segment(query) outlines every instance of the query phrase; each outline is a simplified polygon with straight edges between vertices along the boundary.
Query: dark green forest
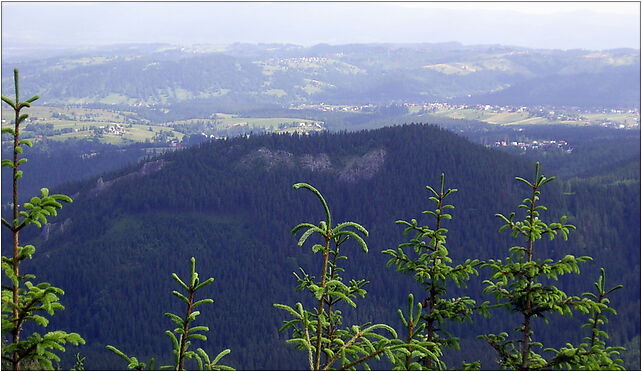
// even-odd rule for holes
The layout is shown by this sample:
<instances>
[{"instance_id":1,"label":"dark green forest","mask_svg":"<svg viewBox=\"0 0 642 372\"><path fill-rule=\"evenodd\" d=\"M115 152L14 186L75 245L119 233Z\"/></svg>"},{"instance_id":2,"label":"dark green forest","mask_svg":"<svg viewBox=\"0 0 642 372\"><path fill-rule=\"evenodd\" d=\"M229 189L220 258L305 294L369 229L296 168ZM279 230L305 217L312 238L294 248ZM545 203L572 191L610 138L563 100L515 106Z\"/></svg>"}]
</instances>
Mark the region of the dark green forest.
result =
<instances>
[{"instance_id":1,"label":"dark green forest","mask_svg":"<svg viewBox=\"0 0 642 372\"><path fill-rule=\"evenodd\" d=\"M128 165L135 164L141 159L145 157L146 153L141 145L122 147L106 144L90 140L68 140L61 142L44 139L38 142L38 145L29 150L29 161L23 165L24 173L21 192L25 195L35 195L42 186L51 188L69 182L81 180L119 169ZM2 177L2 205L7 204L10 199L11 181L10 177ZM2 159L9 159L13 149L7 147L2 149Z\"/></svg>"},{"instance_id":2,"label":"dark green forest","mask_svg":"<svg viewBox=\"0 0 642 372\"><path fill-rule=\"evenodd\" d=\"M610 301L619 314L606 325L612 344L626 347L623 357L627 369L640 369L640 210L639 133L597 131L580 141L584 129L577 129L578 146L572 154L511 154L480 145L433 125L412 124L351 133L343 132L308 135L253 135L209 142L137 163L123 156L120 164L132 164L111 173L78 175L78 182L56 185L52 190L74 196L74 202L64 208L45 231L25 228L24 239L36 243L41 253L24 267L65 290L62 302L67 309L53 316L50 327L72 330L81 334L88 344L67 351L63 363L74 364L70 359L77 350L85 356L87 369L124 369L123 361L104 348L108 343L144 358L161 355L168 341L160 336L169 325L164 313L181 311L169 292L173 284L170 273L186 276L189 257L196 257L201 275L216 279L203 293L215 301L198 319L210 327L206 348L214 350L231 349L224 362L238 369L306 369L306 361L295 348L284 343L288 335L278 332L284 317L272 304L299 302L299 294L292 290L293 273L299 266L318 276L311 255L297 245L289 230L302 221L319 221L324 217L315 200L293 193L291 186L298 181L315 185L331 204L333 216L342 221L355 221L367 228L369 252L364 254L351 240L347 244L346 276L368 279L368 295L356 309L343 308L346 323L382 322L402 330L395 309L404 307L411 292L421 301L422 291L412 279L386 267L387 256L381 253L404 242L403 230L394 220L428 218L420 213L430 207L425 185L436 185L444 172L450 186L460 190L451 197L453 220L447 221L449 254L456 263L469 259L501 258L514 243L508 235L497 232L502 223L493 214L512 212L525 196L513 177L530 177L535 160L542 162L544 175L561 177L547 186L541 197L553 215L565 215L577 229L567 240L542 241L538 249L544 256L559 259L566 255L591 256L595 259L581 266L581 274L562 277L557 285L572 294L590 291L603 266L610 274L609 283L625 285ZM443 358L453 367L461 360L480 361L482 369L498 369L492 349L478 335L507 329L515 316L497 311L490 318L474 317L473 322L450 326L448 330L461 339L461 352L448 351ZM579 343L583 336L579 329L585 318L577 313L574 318L550 317L550 323L534 322L539 340L558 349L566 342ZM480 269L480 277L473 277L466 288L449 288L454 295L470 296L479 302L489 299L481 294L488 269ZM3 234L3 255L9 238ZM470 134L480 140L486 133Z\"/></svg>"}]
</instances>

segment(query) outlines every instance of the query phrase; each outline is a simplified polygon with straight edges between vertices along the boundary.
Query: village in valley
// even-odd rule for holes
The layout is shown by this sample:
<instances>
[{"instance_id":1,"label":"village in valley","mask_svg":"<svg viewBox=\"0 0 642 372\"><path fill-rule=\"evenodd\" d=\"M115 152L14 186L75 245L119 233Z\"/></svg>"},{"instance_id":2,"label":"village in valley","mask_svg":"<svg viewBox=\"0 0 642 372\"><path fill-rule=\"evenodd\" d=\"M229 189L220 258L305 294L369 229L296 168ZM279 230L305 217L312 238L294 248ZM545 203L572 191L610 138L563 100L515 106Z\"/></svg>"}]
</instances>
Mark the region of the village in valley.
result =
<instances>
[{"instance_id":1,"label":"village in valley","mask_svg":"<svg viewBox=\"0 0 642 372\"><path fill-rule=\"evenodd\" d=\"M458 119L489 124L496 128L513 126L517 131L526 126L545 125L597 126L625 130L640 129L640 109L594 109L534 106L508 106L473 104L459 104L444 102L407 102L384 104L371 103L356 105L322 103L290 105L291 117L246 117L236 114L215 113L206 118L197 118L164 122L152 121L133 111L121 111L117 109L98 109L71 105L65 106L39 106L25 122L23 138L63 140L72 139L90 139L114 145L141 144L155 148L174 149L189 146L191 142L226 138L230 136L272 132L294 134L306 134L328 130L329 125L320 118L325 113L336 115L363 115L371 118L371 122L379 126L410 122L435 122L441 118ZM484 146L528 151L559 151L570 153L574 148L564 140L544 138L500 138L488 139L483 142ZM7 125L12 119L3 112L2 121L3 126ZM315 120L315 112L320 114Z\"/></svg>"},{"instance_id":2,"label":"village in valley","mask_svg":"<svg viewBox=\"0 0 642 372\"><path fill-rule=\"evenodd\" d=\"M488 147L511 147L523 150L523 151L530 150L543 150L547 151L554 150L559 150L567 153L571 153L574 149L564 140L542 140L520 141L497 141L491 145L485 145Z\"/></svg>"},{"instance_id":3,"label":"village in valley","mask_svg":"<svg viewBox=\"0 0 642 372\"><path fill-rule=\"evenodd\" d=\"M443 102L427 102L423 103L395 103L391 105L405 108L410 115L427 115L442 116L457 119L479 120L491 124L511 125L524 124L557 124L592 125L620 129L635 129L640 127L640 112L639 108L625 109L608 108L610 109L566 107L561 108L548 106L506 106L482 104L458 104ZM375 111L382 106L373 104L351 105L344 105L319 103L320 104L303 104L290 106L294 110L310 110L324 112L366 113Z\"/></svg>"}]
</instances>

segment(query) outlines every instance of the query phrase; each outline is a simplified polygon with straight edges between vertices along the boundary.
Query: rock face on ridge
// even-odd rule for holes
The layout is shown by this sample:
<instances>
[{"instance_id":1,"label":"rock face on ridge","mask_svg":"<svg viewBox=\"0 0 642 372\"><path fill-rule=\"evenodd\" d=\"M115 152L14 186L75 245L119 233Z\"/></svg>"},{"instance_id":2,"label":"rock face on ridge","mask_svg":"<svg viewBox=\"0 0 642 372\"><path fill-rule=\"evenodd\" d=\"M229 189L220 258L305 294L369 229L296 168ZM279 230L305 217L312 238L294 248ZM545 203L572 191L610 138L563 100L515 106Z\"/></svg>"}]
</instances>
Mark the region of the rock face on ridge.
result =
<instances>
[{"instance_id":1,"label":"rock face on ridge","mask_svg":"<svg viewBox=\"0 0 642 372\"><path fill-rule=\"evenodd\" d=\"M108 181L104 181L102 177L98 178L95 187L88 192L89 197L93 198L102 192L110 188L114 184L118 182L132 178L143 177L156 172L160 171L168 163L164 160L160 159L153 161L145 162L137 171L129 173L123 176Z\"/></svg>"},{"instance_id":2,"label":"rock face on ridge","mask_svg":"<svg viewBox=\"0 0 642 372\"><path fill-rule=\"evenodd\" d=\"M329 157L326 153L315 154L317 155L306 154L300 157L299 161L301 166L312 171L327 171L332 169L332 165L331 161Z\"/></svg>"},{"instance_id":3,"label":"rock face on ridge","mask_svg":"<svg viewBox=\"0 0 642 372\"><path fill-rule=\"evenodd\" d=\"M350 159L342 170L339 171L339 178L349 183L353 183L362 179L367 180L372 178L380 169L384 165L386 153L385 149L378 149L369 152L360 157Z\"/></svg>"},{"instance_id":4,"label":"rock face on ridge","mask_svg":"<svg viewBox=\"0 0 642 372\"><path fill-rule=\"evenodd\" d=\"M337 174L339 179L348 183L354 183L360 180L368 180L375 176L381 168L385 162L385 158L387 153L385 149L381 148L370 151L361 156L353 157L347 159L344 166L338 166L333 164L330 158L326 153L310 154L305 154L298 156L283 150L272 150L262 147L244 156L238 163L238 167L248 167L257 164L269 170L277 166L281 166L292 167L299 166L314 172L329 172Z\"/></svg>"},{"instance_id":5,"label":"rock face on ridge","mask_svg":"<svg viewBox=\"0 0 642 372\"><path fill-rule=\"evenodd\" d=\"M249 166L257 162L262 165L267 169L270 169L276 166L285 166L290 167L294 166L293 160L294 156L292 153L281 150L273 150L263 147L247 155L241 159L240 164L242 166Z\"/></svg>"}]
</instances>

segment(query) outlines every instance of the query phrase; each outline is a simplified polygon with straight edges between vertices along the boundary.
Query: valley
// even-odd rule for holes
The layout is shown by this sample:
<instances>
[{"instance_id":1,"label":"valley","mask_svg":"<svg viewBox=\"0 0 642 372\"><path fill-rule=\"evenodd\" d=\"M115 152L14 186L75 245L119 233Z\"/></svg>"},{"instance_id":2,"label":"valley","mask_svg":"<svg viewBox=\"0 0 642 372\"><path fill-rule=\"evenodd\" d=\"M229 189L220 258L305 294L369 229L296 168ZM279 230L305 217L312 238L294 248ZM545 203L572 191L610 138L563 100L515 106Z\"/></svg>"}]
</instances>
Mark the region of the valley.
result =
<instances>
[{"instance_id":1,"label":"valley","mask_svg":"<svg viewBox=\"0 0 642 372\"><path fill-rule=\"evenodd\" d=\"M204 139L263 133L294 133L305 134L332 129L350 129L349 125L339 126L336 122L354 115L359 116L366 125L360 125L358 129L373 129L386 125L430 121L441 118L458 119L501 126L556 125L597 126L621 129L640 129L640 112L636 109L558 109L551 107L524 107L477 105L454 105L446 103L405 103L397 105L385 106L371 104L363 105L336 105L314 104L297 105L279 113L290 113L292 117L270 117L270 111L252 110L252 117L228 113L213 113L205 117L193 117L188 113L180 114L185 119L175 120L150 117L143 112L127 111L127 107L109 108L91 108L80 106L47 106L35 108L25 122L23 138L39 140L44 138L57 141L85 139L116 145L146 144L149 148L175 148L188 144L185 136L196 135ZM2 111L3 127L12 121L10 112ZM334 114L334 122L325 123L327 113ZM154 108L158 112L167 114L172 110L167 108Z\"/></svg>"},{"instance_id":2,"label":"valley","mask_svg":"<svg viewBox=\"0 0 642 372\"><path fill-rule=\"evenodd\" d=\"M179 312L171 272L184 277L190 257L196 257L202 277L215 279L204 295L215 300L198 319L208 327L207 340L193 338L194 345L212 350L232 349L224 364L247 370L295 370L308 368L305 356L285 341L293 334L279 331L286 317L274 304L296 304L313 310L324 297L315 285L319 273L312 253L324 249L322 238L292 237L291 230L299 223L324 218L319 200L292 189L303 182L321 190L335 218L364 235L363 241L351 236L341 253L349 258L341 272L330 260L332 291L328 310L344 289L349 300L330 322L357 324L384 323L400 335L409 329L394 311L407 305L409 292L422 304L428 304L426 288L407 275L396 272L384 251L400 249L410 238L397 221L429 222L427 185L438 189L440 179L458 190L442 210L451 209L435 229L448 237L447 243L427 234L435 252L449 254L456 266L470 260L484 261L463 285L445 284L449 296L468 296L479 304L496 300L484 289L499 277L490 264L519 248L510 234L498 232L503 223L496 214L520 213L534 189L517 182L515 176L531 179L535 163L556 180L545 186L538 209L552 225L541 236L558 234L566 220L557 225L548 216L568 216L569 239L543 240L537 244L536 259L571 260L590 255L578 270L563 268L564 278L553 272L544 281L583 298L604 267L612 284L625 286L609 299L618 314L602 328L610 333L609 344L624 346L621 364L628 369L640 369L640 149L639 50L544 50L494 45L467 46L457 43L327 45L237 44L222 46L205 45L184 47L160 44L101 47L71 55L3 61L2 94L12 98L9 69L19 61L24 82L20 90L41 95L21 125L21 140L34 140L33 148L24 147L19 199L23 206L36 203L42 187L73 198L41 230L30 224L21 233L21 240L38 247L38 254L23 263L24 269L65 289L61 300L66 308L51 319L50 328L74 330L88 341L84 346L68 346L60 366L73 366L76 351L86 358L86 370L124 369L124 361L105 347L111 344L145 361L158 356L158 364L171 363L170 340L161 336L171 324L164 311ZM485 315L477 309L443 328L460 339L461 349L444 346L442 360L451 368L460 368L460 361L478 362L481 369L501 368L491 346L477 336L511 329L518 321L510 305ZM578 307L570 314L532 317L537 341L554 348L583 341L586 313ZM13 113L2 107L2 159L12 159ZM7 217L13 208L10 172L2 172L2 214ZM2 255L11 255L11 234L2 234ZM372 369L391 369L384 357L371 363ZM351 284L345 289L336 283L344 278ZM300 301L303 291L313 295Z\"/></svg>"},{"instance_id":3,"label":"valley","mask_svg":"<svg viewBox=\"0 0 642 372\"><path fill-rule=\"evenodd\" d=\"M24 124L23 138L63 141L68 139L93 141L119 146L144 145L153 153L196 144L208 139L266 133L309 133L321 131L360 130L414 122L430 122L465 132L490 130L482 124L501 126L560 125L593 126L640 130L639 90L630 84L639 79L639 51L626 49L603 51L555 51L491 45L467 46L460 44L409 44L317 45L308 47L284 44L234 44L228 45L180 47L166 44L111 46L42 59L32 58L14 62L11 55L3 60L2 93L11 97L10 69L19 61L24 74L23 87L44 97ZM2 126L8 125L12 119L9 111L2 110ZM578 104L572 100L587 94L583 102L592 102L597 97L599 103ZM594 84L587 90L582 84Z\"/></svg>"},{"instance_id":4,"label":"valley","mask_svg":"<svg viewBox=\"0 0 642 372\"><path fill-rule=\"evenodd\" d=\"M10 55L3 59L3 94L10 95L10 71L18 61L25 76L24 87L45 97L41 105L79 105L170 106L179 102L207 102L217 107L226 106L238 109L260 106L282 106L323 103L333 105L385 105L404 102L444 102L456 104L489 104L501 106L533 106L629 108L639 106L639 94L635 82L639 81L639 49L614 49L599 52L576 50L545 50L493 45L470 46L454 43L327 45L250 44L236 43L221 47L196 46L188 48L162 44L150 45L119 45L77 52L50 58L21 60Z\"/></svg>"},{"instance_id":5,"label":"valley","mask_svg":"<svg viewBox=\"0 0 642 372\"><path fill-rule=\"evenodd\" d=\"M69 139L87 139L115 145L125 145L137 143L154 144L155 146L178 147L186 135L201 134L207 138L225 137L227 133L234 135L269 132L284 133L298 132L303 133L324 130L323 122L299 118L257 117L246 118L231 114L214 113L206 118L193 118L164 122L153 122L134 112L111 109L100 109L77 106L49 106L35 108L25 123L23 138L63 141ZM11 114L4 110L2 116L3 128L12 120Z\"/></svg>"}]
</instances>

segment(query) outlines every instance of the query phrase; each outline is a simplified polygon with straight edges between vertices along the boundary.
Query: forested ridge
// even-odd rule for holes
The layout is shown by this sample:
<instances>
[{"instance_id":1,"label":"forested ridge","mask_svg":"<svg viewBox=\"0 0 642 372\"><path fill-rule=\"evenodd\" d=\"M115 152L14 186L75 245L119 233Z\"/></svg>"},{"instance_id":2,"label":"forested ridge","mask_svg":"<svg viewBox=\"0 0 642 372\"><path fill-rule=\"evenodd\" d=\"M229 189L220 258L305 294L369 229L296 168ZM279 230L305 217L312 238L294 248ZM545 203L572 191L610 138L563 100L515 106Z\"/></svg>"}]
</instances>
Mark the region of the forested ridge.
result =
<instances>
[{"instance_id":1,"label":"forested ridge","mask_svg":"<svg viewBox=\"0 0 642 372\"><path fill-rule=\"evenodd\" d=\"M62 184L97 176L138 162L138 160L145 157L145 150L139 145L120 147L89 140L71 140L60 142L45 139L38 142L38 145L29 151L29 161L24 165L25 175L23 179L23 195L35 195L41 186L52 188ZM8 204L10 197L11 179L7 177L2 177L2 205ZM10 158L11 148L2 148L2 159Z\"/></svg>"},{"instance_id":2,"label":"forested ridge","mask_svg":"<svg viewBox=\"0 0 642 372\"><path fill-rule=\"evenodd\" d=\"M110 343L141 356L159 355L167 341L159 336L167 326L163 311L178 311L167 289L172 286L170 272L184 276L188 257L198 257L199 272L217 279L205 295L216 301L200 319L211 328L207 344L217 349L231 348L226 363L239 369L305 369L305 362L277 331L283 319L272 303L294 303L299 295L291 289L292 272L300 266L314 273L310 255L297 246L289 231L300 221L323 219L315 201L294 196L290 186L298 181L315 185L331 203L334 215L341 220L357 221L368 229L370 253L361 253L353 242L346 245L350 258L345 269L352 277L369 279L368 295L354 311L345 308L345 317L352 322L382 322L401 328L395 312L407 302L408 293L422 294L412 279L387 268L383 250L397 247L404 238L394 220L418 218L429 203L424 186L436 184L442 171L447 175L449 185L459 190L449 202L456 206L448 223L450 256L456 261L502 257L512 243L509 237L496 233L501 224L492 214L510 212L524 195L512 178L532 174L532 161L478 145L438 127L414 124L353 133L249 136L209 142L187 150L175 152L89 180L60 186L56 190L73 196L75 202L64 209L45 234L26 228L24 233L42 249L40 256L25 265L36 274L65 289L64 304L68 309L52 318L52 327L75 330L88 341L80 350L87 357L86 368L120 369L122 361L104 349ZM606 325L614 345L639 345L640 289L640 186L638 146L637 158L623 156L616 167L606 164L579 177L562 179L548 185L542 199L555 215L565 214L577 228L568 241L543 242L538 249L546 256L561 258L567 254L592 256L595 260L583 266L581 277L565 277L558 284L570 293L589 291L602 266L611 274L611 283L623 284L625 288L613 296L611 305L618 310L618 319ZM507 328L506 317L495 312L490 319L474 318L474 323L451 328L462 340L462 357L448 353L447 359L481 360L484 369L497 369L489 346L475 336ZM539 338L559 348L565 341L579 342L582 316L571 319L551 318L551 324L536 323ZM486 274L482 268L480 277L472 279L468 288L453 291L481 300L482 281ZM550 169L564 170L564 158L544 160L544 174L555 175ZM626 367L639 369L639 355L625 354Z\"/></svg>"},{"instance_id":3,"label":"forested ridge","mask_svg":"<svg viewBox=\"0 0 642 372\"><path fill-rule=\"evenodd\" d=\"M637 107L639 103L639 50L629 49L603 50L597 56L594 51L533 49L495 45L465 45L454 43L313 45L308 47L284 44L256 44L236 43L214 51L205 46L186 48L169 45L131 45L107 46L88 51L74 50L58 56L20 61L25 74L24 85L29 91L38 91L46 98L44 103L86 104L159 105L172 104L179 107L188 100L192 103L199 102L216 107L247 107L266 105L288 105L306 103L363 104L376 102L442 100L483 104L518 105L552 105L614 107ZM3 63L3 76L9 76L8 72L13 64ZM10 86L5 78L3 85Z\"/></svg>"}]
</instances>

